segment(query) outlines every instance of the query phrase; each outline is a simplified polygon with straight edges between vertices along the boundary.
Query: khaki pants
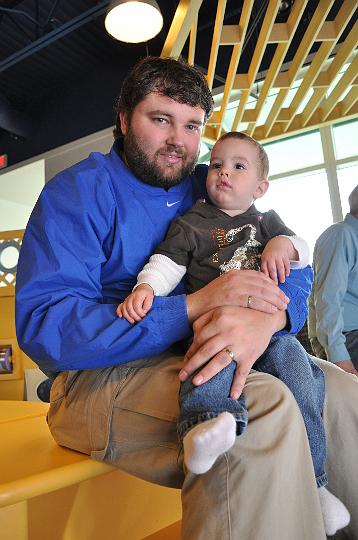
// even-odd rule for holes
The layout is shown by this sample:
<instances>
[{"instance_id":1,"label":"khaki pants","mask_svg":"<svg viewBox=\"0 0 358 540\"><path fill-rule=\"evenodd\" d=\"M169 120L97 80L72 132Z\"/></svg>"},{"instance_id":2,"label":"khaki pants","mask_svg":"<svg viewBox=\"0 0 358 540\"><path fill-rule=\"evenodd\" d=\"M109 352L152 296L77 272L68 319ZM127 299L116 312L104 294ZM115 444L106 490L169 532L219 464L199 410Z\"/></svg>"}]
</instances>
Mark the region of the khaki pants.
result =
<instances>
[{"instance_id":1,"label":"khaki pants","mask_svg":"<svg viewBox=\"0 0 358 540\"><path fill-rule=\"evenodd\" d=\"M173 487L182 487L183 515L183 540L325 540L325 536L312 463L303 421L292 395L285 385L269 375L252 371L248 378L245 391L249 414L249 426L230 451L217 461L211 470L203 475L183 474L182 454L177 441L176 428L178 381L178 373L182 360L179 356L161 356L103 370L62 372L55 381L51 393L51 406L48 419L51 431L57 443L91 455L94 459L107 461L130 473L150 481ZM346 504L352 515L351 525L334 538L358 540L358 466L357 453L358 431L358 380L328 362L318 361L325 372L327 392L325 410L328 449L327 468L330 489Z\"/></svg>"}]
</instances>

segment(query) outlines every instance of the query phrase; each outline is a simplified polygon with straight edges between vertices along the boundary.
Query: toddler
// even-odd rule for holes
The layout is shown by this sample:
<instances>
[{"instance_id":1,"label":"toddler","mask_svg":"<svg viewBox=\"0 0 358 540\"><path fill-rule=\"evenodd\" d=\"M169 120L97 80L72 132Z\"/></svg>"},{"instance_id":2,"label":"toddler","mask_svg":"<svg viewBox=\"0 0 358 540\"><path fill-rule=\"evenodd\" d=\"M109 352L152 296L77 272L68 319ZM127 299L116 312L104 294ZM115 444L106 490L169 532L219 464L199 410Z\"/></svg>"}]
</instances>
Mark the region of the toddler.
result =
<instances>
[{"instance_id":1,"label":"toddler","mask_svg":"<svg viewBox=\"0 0 358 540\"><path fill-rule=\"evenodd\" d=\"M268 188L268 159L265 151L259 143L244 133L232 132L223 135L213 146L206 183L208 200L198 202L183 216L173 222L165 238L138 276L137 283L133 291L118 308L117 313L132 323L140 321L149 311L155 295L168 295L185 276L187 294L196 291L224 272L237 269L253 269L262 271L277 282L283 283L292 269L305 267L308 263L308 245L290 230L273 210L262 213L257 210L253 202L264 195ZM208 471L219 456L228 451L247 426L248 416L244 396L231 392L231 384L238 360L230 349L224 349L231 359L230 364L202 386L192 384L193 375L181 385L179 398L180 412L178 423L178 436L183 441L184 461L190 472L198 474ZM290 388L300 408L306 426L327 536L349 524L350 516L344 504L326 489L327 477L324 468L326 452L325 434L322 418L325 382L323 373L293 335L274 335L266 351L254 364L254 369L275 375ZM253 299L249 295L247 307L253 307Z\"/></svg>"}]
</instances>

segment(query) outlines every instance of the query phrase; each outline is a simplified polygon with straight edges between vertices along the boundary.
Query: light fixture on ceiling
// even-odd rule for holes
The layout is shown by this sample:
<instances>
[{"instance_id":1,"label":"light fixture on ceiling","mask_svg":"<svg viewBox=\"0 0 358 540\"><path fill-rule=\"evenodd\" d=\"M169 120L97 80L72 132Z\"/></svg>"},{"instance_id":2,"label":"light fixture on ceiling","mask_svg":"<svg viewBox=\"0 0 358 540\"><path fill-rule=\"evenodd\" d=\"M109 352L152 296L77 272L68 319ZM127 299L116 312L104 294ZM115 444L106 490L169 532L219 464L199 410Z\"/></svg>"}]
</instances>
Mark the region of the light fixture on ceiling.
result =
<instances>
[{"instance_id":1,"label":"light fixture on ceiling","mask_svg":"<svg viewBox=\"0 0 358 540\"><path fill-rule=\"evenodd\" d=\"M163 25L163 18L156 0L117 0L110 2L105 19L105 27L108 33L117 40L129 43L138 43L148 41L157 35L160 31Z\"/></svg>"}]
</instances>

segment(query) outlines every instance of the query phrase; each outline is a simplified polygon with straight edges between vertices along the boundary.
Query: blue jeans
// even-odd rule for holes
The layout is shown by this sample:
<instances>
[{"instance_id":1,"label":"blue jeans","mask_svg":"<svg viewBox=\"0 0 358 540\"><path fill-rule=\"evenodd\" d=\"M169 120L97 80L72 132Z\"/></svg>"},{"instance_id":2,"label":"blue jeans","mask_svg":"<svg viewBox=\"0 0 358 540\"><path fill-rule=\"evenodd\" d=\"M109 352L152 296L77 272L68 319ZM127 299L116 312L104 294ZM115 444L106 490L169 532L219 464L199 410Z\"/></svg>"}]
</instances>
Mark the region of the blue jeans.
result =
<instances>
[{"instance_id":1,"label":"blue jeans","mask_svg":"<svg viewBox=\"0 0 358 540\"><path fill-rule=\"evenodd\" d=\"M271 374L286 384L293 394L301 411L307 432L318 488L327 484L327 478L324 468L326 453L326 441L322 417L325 391L325 383L323 371L317 366L296 338L290 335L273 338L264 354L259 358L253 366L255 370ZM244 432L248 422L248 414L243 394L237 401L229 396L233 377L237 365L235 360L210 380L203 385L198 387L192 384L193 375L181 385L179 396L180 414L178 420L178 438L182 440L186 432L199 423L215 417L223 411L228 411L235 417L237 424L237 436Z\"/></svg>"}]
</instances>

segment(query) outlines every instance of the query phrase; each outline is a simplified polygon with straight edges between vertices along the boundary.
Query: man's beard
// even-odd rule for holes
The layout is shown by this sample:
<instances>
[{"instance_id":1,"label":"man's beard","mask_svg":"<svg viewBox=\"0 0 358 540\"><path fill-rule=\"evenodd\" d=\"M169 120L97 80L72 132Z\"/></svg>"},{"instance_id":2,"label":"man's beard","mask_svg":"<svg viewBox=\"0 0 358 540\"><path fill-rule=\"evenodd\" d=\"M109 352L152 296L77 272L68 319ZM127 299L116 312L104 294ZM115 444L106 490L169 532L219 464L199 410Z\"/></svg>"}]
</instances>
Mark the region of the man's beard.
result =
<instances>
[{"instance_id":1,"label":"man's beard","mask_svg":"<svg viewBox=\"0 0 358 540\"><path fill-rule=\"evenodd\" d=\"M153 158L151 161L143 149L143 145L140 144L140 139L136 137L130 128L129 129L123 140L124 149L124 153L127 164L130 169L136 177L145 183L156 187L160 187L166 190L179 184L193 172L198 158L199 152L185 163L186 154L181 150L177 150L175 146L168 145L163 151L173 151L183 159L183 166L175 171L169 167L167 176L163 171L156 163Z\"/></svg>"}]
</instances>

